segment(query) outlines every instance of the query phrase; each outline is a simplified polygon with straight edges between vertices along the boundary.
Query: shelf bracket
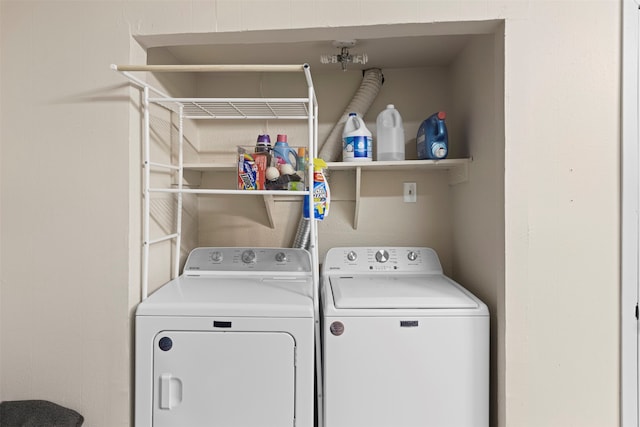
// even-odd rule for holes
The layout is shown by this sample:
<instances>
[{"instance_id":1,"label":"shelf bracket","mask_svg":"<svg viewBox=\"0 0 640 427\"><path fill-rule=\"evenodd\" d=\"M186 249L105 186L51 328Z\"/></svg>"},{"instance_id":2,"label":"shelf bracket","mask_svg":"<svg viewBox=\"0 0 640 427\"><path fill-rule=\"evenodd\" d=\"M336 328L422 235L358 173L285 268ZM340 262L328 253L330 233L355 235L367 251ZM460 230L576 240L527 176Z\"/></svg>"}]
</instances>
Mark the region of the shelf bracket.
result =
<instances>
[{"instance_id":1,"label":"shelf bracket","mask_svg":"<svg viewBox=\"0 0 640 427\"><path fill-rule=\"evenodd\" d=\"M468 181L468 168L469 162L465 162L452 166L448 171L448 182L450 186L452 186Z\"/></svg>"},{"instance_id":2,"label":"shelf bracket","mask_svg":"<svg viewBox=\"0 0 640 427\"><path fill-rule=\"evenodd\" d=\"M266 213L269 223L269 225L271 229L275 229L275 226L273 216L273 209L275 204L274 197L273 195L264 195L263 198Z\"/></svg>"},{"instance_id":3,"label":"shelf bracket","mask_svg":"<svg viewBox=\"0 0 640 427\"><path fill-rule=\"evenodd\" d=\"M356 172L355 177L356 182L355 183L355 207L354 211L353 230L357 230L358 226L361 195L361 185L362 167L356 167L355 172Z\"/></svg>"}]
</instances>

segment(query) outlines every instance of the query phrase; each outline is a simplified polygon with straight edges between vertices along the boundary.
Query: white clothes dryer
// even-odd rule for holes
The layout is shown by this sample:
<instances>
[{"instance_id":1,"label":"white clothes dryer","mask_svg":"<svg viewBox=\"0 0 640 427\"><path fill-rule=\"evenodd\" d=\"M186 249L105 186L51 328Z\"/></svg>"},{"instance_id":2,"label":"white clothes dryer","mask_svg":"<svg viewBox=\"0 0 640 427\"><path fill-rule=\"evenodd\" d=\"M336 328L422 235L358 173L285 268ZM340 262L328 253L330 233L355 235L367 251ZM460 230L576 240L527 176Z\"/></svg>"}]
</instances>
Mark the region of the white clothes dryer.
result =
<instances>
[{"instance_id":1,"label":"white clothes dryer","mask_svg":"<svg viewBox=\"0 0 640 427\"><path fill-rule=\"evenodd\" d=\"M444 275L436 252L429 248L387 247L382 248L330 248L323 263L321 281L323 389L323 420L326 427L487 427L489 422L489 313L486 305L462 286Z\"/></svg>"},{"instance_id":2,"label":"white clothes dryer","mask_svg":"<svg viewBox=\"0 0 640 427\"><path fill-rule=\"evenodd\" d=\"M136 312L135 401L135 427L208 427L212 426L273 427L293 426L314 427L314 326L313 279L310 253L302 249L256 248L197 248L190 252L182 275L164 285L138 305Z\"/></svg>"}]
</instances>

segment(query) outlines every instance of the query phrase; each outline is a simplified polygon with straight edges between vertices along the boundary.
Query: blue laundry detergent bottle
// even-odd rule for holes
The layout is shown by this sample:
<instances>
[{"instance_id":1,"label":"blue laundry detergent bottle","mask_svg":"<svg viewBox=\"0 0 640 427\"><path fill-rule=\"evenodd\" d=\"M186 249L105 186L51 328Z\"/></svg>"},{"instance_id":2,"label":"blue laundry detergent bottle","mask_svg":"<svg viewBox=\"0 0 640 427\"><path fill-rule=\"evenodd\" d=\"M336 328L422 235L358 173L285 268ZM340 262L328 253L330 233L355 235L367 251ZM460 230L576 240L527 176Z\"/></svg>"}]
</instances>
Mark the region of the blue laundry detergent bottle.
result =
<instances>
[{"instance_id":1,"label":"blue laundry detergent bottle","mask_svg":"<svg viewBox=\"0 0 640 427\"><path fill-rule=\"evenodd\" d=\"M419 128L416 139L417 149L417 155L418 159L426 159L437 160L446 158L448 153L448 134L445 122L446 114L443 110L433 114L424 121Z\"/></svg>"}]
</instances>

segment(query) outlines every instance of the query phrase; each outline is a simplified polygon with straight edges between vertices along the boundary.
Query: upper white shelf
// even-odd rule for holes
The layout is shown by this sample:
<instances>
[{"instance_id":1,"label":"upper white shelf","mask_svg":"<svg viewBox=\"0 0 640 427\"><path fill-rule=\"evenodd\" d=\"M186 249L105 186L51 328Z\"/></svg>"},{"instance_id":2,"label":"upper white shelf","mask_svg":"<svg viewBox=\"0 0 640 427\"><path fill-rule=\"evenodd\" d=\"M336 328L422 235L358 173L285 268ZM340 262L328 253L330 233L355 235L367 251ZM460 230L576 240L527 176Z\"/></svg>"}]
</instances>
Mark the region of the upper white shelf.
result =
<instances>
[{"instance_id":1,"label":"upper white shelf","mask_svg":"<svg viewBox=\"0 0 640 427\"><path fill-rule=\"evenodd\" d=\"M360 168L363 170L382 170L386 171L395 170L420 170L439 169L450 170L462 167L466 167L472 160L466 158L462 159L425 160L382 161L350 162L327 162L328 170L348 170Z\"/></svg>"},{"instance_id":2,"label":"upper white shelf","mask_svg":"<svg viewBox=\"0 0 640 427\"><path fill-rule=\"evenodd\" d=\"M308 98L182 98L150 97L149 102L159 104L177 113L182 109L182 116L187 119L308 119L310 115Z\"/></svg>"},{"instance_id":3,"label":"upper white shelf","mask_svg":"<svg viewBox=\"0 0 640 427\"><path fill-rule=\"evenodd\" d=\"M264 65L219 65L118 65L112 64L111 68L122 73L132 82L154 94L148 97L149 102L161 105L179 114L184 118L192 119L307 119L311 121L315 115L313 109L317 109L317 102L310 73L309 64L293 65L280 64ZM294 72L303 71L308 87L308 96L304 98L186 98L172 97L145 82L131 73L136 71L153 72L188 72L192 73L209 72L227 72L231 73L254 72Z\"/></svg>"}]
</instances>

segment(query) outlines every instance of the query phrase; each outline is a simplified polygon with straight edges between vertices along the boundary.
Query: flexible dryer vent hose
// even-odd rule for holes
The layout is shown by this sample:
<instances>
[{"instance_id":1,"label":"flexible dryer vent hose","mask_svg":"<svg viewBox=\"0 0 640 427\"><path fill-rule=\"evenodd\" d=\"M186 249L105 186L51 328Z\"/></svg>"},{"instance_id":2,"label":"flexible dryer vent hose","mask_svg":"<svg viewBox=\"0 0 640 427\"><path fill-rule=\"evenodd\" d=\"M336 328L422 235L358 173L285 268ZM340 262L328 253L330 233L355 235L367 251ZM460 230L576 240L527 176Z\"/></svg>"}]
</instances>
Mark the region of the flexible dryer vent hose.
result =
<instances>
[{"instance_id":1,"label":"flexible dryer vent hose","mask_svg":"<svg viewBox=\"0 0 640 427\"><path fill-rule=\"evenodd\" d=\"M377 96L384 81L382 70L378 69L369 69L364 72L362 81L359 88L328 136L321 145L318 156L327 162L333 162L341 160L342 148L342 133L344 125L348 118L349 113L356 112L360 117L364 116ZM293 247L295 248L310 249L310 221L301 216L294 240Z\"/></svg>"},{"instance_id":2,"label":"flexible dryer vent hose","mask_svg":"<svg viewBox=\"0 0 640 427\"><path fill-rule=\"evenodd\" d=\"M342 133L344 125L348 118L349 113L354 112L363 117L369 109L379 92L384 79L381 69L374 68L365 71L359 88L328 136L321 145L318 156L327 162L341 161L342 147Z\"/></svg>"}]
</instances>

